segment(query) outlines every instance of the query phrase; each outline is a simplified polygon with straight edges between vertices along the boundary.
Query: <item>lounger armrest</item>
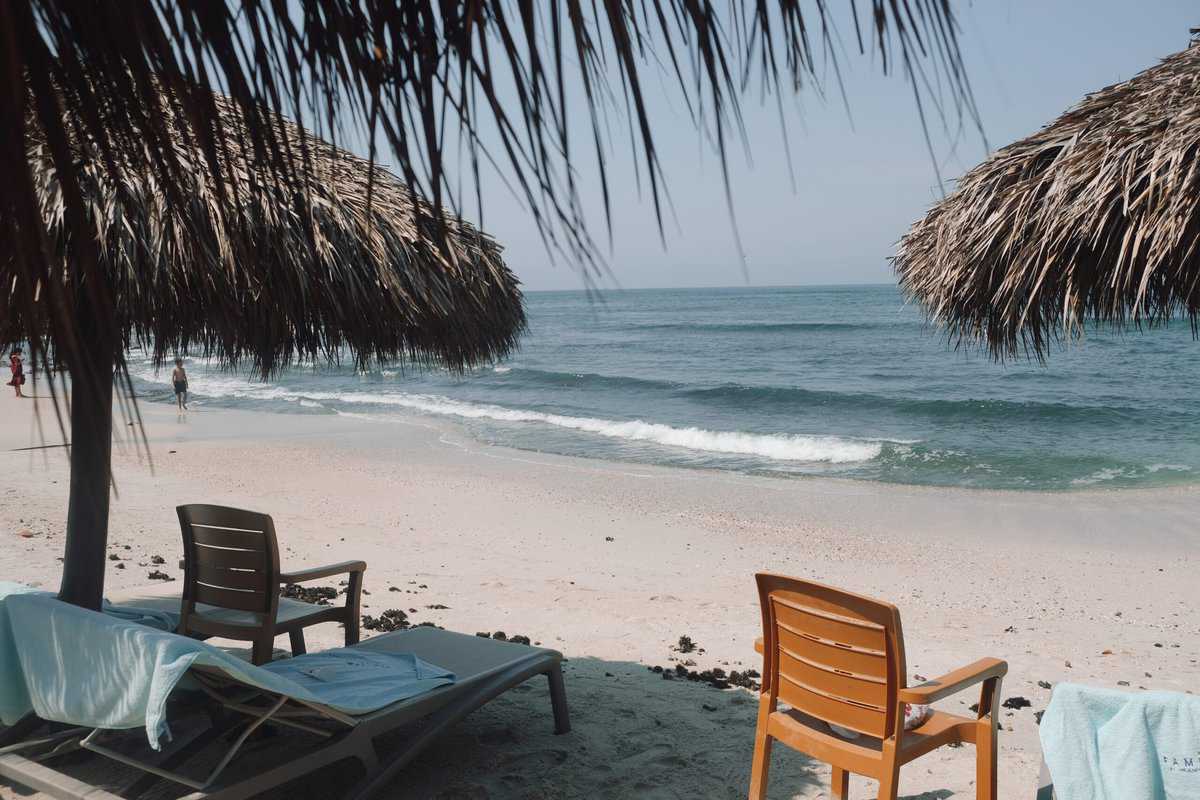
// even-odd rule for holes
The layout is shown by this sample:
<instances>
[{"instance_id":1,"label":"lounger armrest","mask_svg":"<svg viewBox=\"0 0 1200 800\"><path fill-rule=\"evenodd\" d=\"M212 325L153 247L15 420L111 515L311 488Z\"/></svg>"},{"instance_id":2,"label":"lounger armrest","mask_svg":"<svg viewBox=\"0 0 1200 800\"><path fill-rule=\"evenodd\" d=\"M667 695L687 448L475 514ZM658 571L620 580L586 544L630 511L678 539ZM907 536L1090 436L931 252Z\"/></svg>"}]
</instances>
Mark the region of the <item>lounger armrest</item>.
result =
<instances>
[{"instance_id":1,"label":"lounger armrest","mask_svg":"<svg viewBox=\"0 0 1200 800\"><path fill-rule=\"evenodd\" d=\"M305 582L322 578L345 574L361 573L365 571L367 565L362 561L348 561L336 564L284 573L280 573L279 577L280 583L291 584Z\"/></svg>"},{"instance_id":2,"label":"lounger armrest","mask_svg":"<svg viewBox=\"0 0 1200 800\"><path fill-rule=\"evenodd\" d=\"M1007 672L1008 666L1006 662L995 658L984 658L935 679L930 680L918 686L901 689L897 695L898 702L916 704L929 704L956 693L970 686L989 680L1003 677Z\"/></svg>"}]
</instances>

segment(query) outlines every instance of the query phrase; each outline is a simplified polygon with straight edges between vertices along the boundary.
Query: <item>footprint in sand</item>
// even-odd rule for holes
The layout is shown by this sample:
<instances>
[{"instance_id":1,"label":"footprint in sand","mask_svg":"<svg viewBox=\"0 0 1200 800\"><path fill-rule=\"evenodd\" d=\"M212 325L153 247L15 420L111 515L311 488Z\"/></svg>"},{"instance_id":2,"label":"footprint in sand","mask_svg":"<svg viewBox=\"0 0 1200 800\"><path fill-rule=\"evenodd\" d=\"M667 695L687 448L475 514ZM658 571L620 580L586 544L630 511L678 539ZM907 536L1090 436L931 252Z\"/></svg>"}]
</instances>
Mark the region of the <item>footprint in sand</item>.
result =
<instances>
[{"instance_id":1,"label":"footprint in sand","mask_svg":"<svg viewBox=\"0 0 1200 800\"><path fill-rule=\"evenodd\" d=\"M502 762L505 769L521 768L526 770L533 769L544 769L565 763L570 755L566 750L554 748L549 749L518 753L513 753L504 757Z\"/></svg>"},{"instance_id":2,"label":"footprint in sand","mask_svg":"<svg viewBox=\"0 0 1200 800\"><path fill-rule=\"evenodd\" d=\"M621 759L619 763L628 768L659 767L687 767L687 759L680 755L675 746L667 744L656 744L636 754Z\"/></svg>"}]
</instances>

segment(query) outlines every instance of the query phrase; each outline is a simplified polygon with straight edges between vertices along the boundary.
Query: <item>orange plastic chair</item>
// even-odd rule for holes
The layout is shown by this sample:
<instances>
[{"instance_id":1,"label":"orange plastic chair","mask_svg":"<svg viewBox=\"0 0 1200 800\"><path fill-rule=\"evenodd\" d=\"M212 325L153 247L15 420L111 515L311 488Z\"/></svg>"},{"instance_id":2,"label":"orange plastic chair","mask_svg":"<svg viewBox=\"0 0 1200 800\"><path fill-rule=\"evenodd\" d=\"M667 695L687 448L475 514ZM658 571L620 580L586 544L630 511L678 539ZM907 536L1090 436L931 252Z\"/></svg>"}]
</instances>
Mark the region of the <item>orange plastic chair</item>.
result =
<instances>
[{"instance_id":1,"label":"orange plastic chair","mask_svg":"<svg viewBox=\"0 0 1200 800\"><path fill-rule=\"evenodd\" d=\"M750 800L765 799L772 742L777 741L832 765L832 797L847 800L850 773L879 780L879 800L896 800L901 766L941 746L966 742L976 745L977 799L996 799L997 725L1001 681L1007 670L1006 662L989 657L915 687L907 687L905 654L899 612L893 605L804 580L760 572L757 577L765 635L755 645L765 658L749 795ZM929 704L976 684L983 684L975 719L937 711L918 728L904 730L904 704ZM830 724L861 734L852 740L835 733Z\"/></svg>"}]
</instances>

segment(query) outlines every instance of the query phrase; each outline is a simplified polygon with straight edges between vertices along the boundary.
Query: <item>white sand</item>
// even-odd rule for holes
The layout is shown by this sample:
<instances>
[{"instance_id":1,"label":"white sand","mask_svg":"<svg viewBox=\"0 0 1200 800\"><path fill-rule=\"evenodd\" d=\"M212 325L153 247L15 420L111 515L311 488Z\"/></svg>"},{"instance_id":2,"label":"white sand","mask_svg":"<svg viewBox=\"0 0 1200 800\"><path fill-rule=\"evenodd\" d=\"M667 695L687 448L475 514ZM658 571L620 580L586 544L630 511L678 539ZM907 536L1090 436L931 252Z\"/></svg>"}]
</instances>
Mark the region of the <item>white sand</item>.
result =
<instances>
[{"instance_id":1,"label":"white sand","mask_svg":"<svg viewBox=\"0 0 1200 800\"><path fill-rule=\"evenodd\" d=\"M903 613L910 672L931 677L987 654L1007 659L1011 668L1002 696L1024 695L1034 707L1004 714L1000 748L1000 797L1031 796L1040 759L1034 715L1049 699L1039 679L1186 691L1200 686L1200 617L1196 617L1200 488L1043 494L914 488L834 480L786 480L573 459L483 446L449 427L416 417L403 424L318 415L269 415L195 409L182 421L167 407L144 404L153 467L128 444L113 455L120 496L113 503L110 543L128 568L108 567L110 592L146 584L150 555L163 555L173 576L180 551L175 504L211 502L269 511L275 518L287 569L359 557L368 561L366 614L397 607L453 630L523 633L568 655L566 675L575 731L553 737L544 681L509 695L469 719L400 777L389 796L494 798L745 797L756 705L750 693L661 680L645 667L670 663L671 645L685 633L705 649L698 667L761 668L751 647L760 627L753 573L762 569L803 576L893 601ZM0 577L57 586L68 484L64 450L10 451L39 442L31 416L33 401L1 398ZM974 753L970 748L939 750L902 770L901 793L920 798L973 797ZM777 747L771 797L827 797L828 768ZM331 624L310 633L310 648L337 644L340 630ZM50 406L41 404L46 441L59 441ZM874 783L855 778L851 797L874 797ZM961 712L977 698L970 692L944 705ZM323 796L314 787L287 797Z\"/></svg>"}]
</instances>

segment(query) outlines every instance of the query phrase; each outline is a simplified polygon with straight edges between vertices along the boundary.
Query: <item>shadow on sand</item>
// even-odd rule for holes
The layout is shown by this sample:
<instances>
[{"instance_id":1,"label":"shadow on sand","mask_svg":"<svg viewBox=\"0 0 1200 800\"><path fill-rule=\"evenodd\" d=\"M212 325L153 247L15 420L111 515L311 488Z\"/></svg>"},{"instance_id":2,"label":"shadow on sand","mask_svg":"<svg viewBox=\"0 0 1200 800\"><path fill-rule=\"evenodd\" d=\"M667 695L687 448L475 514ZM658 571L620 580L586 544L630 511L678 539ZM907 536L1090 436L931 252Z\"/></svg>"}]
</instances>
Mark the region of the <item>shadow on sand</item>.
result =
<instances>
[{"instance_id":1,"label":"shadow on sand","mask_svg":"<svg viewBox=\"0 0 1200 800\"><path fill-rule=\"evenodd\" d=\"M675 800L679 798L741 799L746 797L757 707L756 696L739 688L723 691L685 681L665 680L639 663L574 657L563 665L574 729L564 736L553 735L546 681L534 678L478 710L423 752L379 797L391 800L511 800L602 799ZM829 767L780 746L773 755L770 800L829 798ZM261 796L273 800L324 800L337 797L360 776L355 762L347 761ZM85 780L119 786L129 778L88 757L70 770ZM247 767L288 742L285 733L253 739L243 755ZM875 783L856 778L852 784L852 798L874 797ZM943 790L908 796L904 800L946 800L954 793ZM186 794L161 785L143 797L161 799ZM0 781L0 787L22 796L28 792ZM386 739L379 744L384 751L389 749Z\"/></svg>"}]
</instances>

